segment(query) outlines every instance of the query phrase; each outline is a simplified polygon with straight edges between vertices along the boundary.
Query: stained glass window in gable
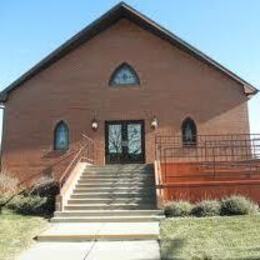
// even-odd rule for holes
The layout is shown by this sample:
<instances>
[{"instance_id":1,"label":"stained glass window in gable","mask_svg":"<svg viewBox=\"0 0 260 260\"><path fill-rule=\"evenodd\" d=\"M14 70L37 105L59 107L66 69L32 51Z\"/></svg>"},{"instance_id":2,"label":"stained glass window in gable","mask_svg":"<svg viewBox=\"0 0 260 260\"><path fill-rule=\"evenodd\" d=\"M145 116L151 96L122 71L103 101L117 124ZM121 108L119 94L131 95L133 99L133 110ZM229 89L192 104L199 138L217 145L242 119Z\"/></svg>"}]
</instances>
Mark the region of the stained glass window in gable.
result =
<instances>
[{"instance_id":1,"label":"stained glass window in gable","mask_svg":"<svg viewBox=\"0 0 260 260\"><path fill-rule=\"evenodd\" d=\"M123 64L116 69L112 76L110 81L110 85L114 86L127 85L138 85L139 83L139 79L136 73L133 68L129 65L127 64Z\"/></svg>"}]
</instances>

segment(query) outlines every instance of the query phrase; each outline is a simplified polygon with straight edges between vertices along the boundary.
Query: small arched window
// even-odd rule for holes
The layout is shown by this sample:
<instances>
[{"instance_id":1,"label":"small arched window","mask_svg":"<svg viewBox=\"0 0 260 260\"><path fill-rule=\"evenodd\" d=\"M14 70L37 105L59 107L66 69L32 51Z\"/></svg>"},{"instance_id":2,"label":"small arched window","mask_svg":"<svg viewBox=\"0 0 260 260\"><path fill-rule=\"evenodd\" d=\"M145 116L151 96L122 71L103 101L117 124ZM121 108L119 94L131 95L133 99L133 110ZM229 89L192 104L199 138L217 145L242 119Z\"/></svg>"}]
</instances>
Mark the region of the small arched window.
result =
<instances>
[{"instance_id":1,"label":"small arched window","mask_svg":"<svg viewBox=\"0 0 260 260\"><path fill-rule=\"evenodd\" d=\"M189 118L187 118L183 121L182 126L182 139L183 145L192 146L197 144L197 128L195 123L193 119Z\"/></svg>"},{"instance_id":2,"label":"small arched window","mask_svg":"<svg viewBox=\"0 0 260 260\"><path fill-rule=\"evenodd\" d=\"M69 147L69 129L67 125L63 120L56 125L54 132L54 150L67 150Z\"/></svg>"},{"instance_id":3,"label":"small arched window","mask_svg":"<svg viewBox=\"0 0 260 260\"><path fill-rule=\"evenodd\" d=\"M113 73L110 79L109 84L111 86L115 86L134 85L139 85L140 83L140 81L138 76L136 72L129 64L125 63L124 63L119 66L116 69Z\"/></svg>"}]
</instances>

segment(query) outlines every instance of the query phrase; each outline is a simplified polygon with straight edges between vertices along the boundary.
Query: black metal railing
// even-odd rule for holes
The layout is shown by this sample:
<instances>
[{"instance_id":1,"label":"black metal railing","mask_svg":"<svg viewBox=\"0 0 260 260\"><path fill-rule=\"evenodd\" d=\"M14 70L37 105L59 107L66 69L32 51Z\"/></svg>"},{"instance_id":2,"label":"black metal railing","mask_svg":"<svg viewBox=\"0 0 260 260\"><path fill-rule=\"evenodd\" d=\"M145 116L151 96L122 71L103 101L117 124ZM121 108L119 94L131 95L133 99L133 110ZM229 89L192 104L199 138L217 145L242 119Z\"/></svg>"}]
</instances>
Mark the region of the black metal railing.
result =
<instances>
[{"instance_id":1,"label":"black metal railing","mask_svg":"<svg viewBox=\"0 0 260 260\"><path fill-rule=\"evenodd\" d=\"M162 165L182 163L195 163L201 172L201 174L209 174L216 177L217 175L226 171L227 174L238 172L245 172L249 174L260 173L260 134L230 134L228 135L198 135L192 140L196 140L196 142L184 143L182 136L156 136L155 141L155 153L156 160L160 162ZM169 171L167 167L162 167L164 177ZM171 171L171 176L181 176Z\"/></svg>"}]
</instances>

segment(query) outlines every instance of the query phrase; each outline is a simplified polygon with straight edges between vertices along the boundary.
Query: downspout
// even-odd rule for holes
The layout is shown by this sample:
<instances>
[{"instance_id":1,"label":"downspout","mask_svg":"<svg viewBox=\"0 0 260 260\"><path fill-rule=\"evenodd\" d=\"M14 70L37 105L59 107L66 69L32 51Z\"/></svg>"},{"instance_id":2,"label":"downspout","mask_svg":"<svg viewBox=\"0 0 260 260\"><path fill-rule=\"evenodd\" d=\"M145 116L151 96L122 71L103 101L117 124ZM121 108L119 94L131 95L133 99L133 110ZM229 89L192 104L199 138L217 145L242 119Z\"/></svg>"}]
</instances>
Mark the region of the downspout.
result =
<instances>
[{"instance_id":1,"label":"downspout","mask_svg":"<svg viewBox=\"0 0 260 260\"><path fill-rule=\"evenodd\" d=\"M4 103L0 103L0 108L2 111L2 130L1 134L0 147L0 173L2 170L2 162L3 146L3 142L5 127L5 107Z\"/></svg>"}]
</instances>

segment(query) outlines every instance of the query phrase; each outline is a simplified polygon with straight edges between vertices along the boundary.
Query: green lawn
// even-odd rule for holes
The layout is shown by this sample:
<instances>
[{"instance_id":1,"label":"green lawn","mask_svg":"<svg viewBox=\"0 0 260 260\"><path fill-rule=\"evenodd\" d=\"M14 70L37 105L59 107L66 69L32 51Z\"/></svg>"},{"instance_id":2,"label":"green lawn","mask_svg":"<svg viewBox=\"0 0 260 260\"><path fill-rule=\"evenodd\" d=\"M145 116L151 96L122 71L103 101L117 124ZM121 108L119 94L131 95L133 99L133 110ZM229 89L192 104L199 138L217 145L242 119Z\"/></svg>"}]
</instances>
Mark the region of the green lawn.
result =
<instances>
[{"instance_id":1,"label":"green lawn","mask_svg":"<svg viewBox=\"0 0 260 260\"><path fill-rule=\"evenodd\" d=\"M206 218L179 218L167 219L161 223L161 255L162 259L228 259L260 259L260 215L255 216L218 217Z\"/></svg>"},{"instance_id":2,"label":"green lawn","mask_svg":"<svg viewBox=\"0 0 260 260\"><path fill-rule=\"evenodd\" d=\"M0 260L14 259L14 257L25 249L28 248L33 241L33 237L37 235L42 229L47 226L47 220L39 217L25 216L15 214L10 211L4 211L0 216Z\"/></svg>"}]
</instances>

